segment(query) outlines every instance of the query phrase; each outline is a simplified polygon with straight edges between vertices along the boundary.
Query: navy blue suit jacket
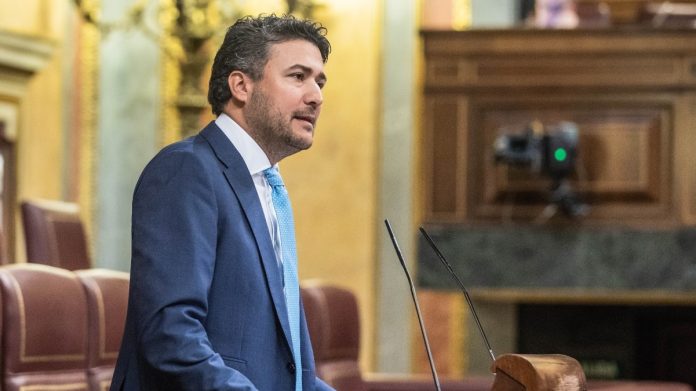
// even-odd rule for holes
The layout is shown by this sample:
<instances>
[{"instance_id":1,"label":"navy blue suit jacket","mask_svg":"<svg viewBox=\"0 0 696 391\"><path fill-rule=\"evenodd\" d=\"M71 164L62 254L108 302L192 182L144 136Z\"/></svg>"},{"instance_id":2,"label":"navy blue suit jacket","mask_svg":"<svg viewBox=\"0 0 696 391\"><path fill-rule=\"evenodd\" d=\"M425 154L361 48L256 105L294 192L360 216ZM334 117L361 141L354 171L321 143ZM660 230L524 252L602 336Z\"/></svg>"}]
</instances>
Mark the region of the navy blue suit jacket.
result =
<instances>
[{"instance_id":1,"label":"navy blue suit jacket","mask_svg":"<svg viewBox=\"0 0 696 391\"><path fill-rule=\"evenodd\" d=\"M174 390L266 390L271 391L294 390L294 367L281 274L256 190L245 163L230 141L215 124L211 123L196 136L166 147L145 168L136 186L133 199L131 283L127 318L122 344L111 387L111 391ZM315 374L312 349L302 308L301 315L301 351L304 390L331 390Z\"/></svg>"}]
</instances>

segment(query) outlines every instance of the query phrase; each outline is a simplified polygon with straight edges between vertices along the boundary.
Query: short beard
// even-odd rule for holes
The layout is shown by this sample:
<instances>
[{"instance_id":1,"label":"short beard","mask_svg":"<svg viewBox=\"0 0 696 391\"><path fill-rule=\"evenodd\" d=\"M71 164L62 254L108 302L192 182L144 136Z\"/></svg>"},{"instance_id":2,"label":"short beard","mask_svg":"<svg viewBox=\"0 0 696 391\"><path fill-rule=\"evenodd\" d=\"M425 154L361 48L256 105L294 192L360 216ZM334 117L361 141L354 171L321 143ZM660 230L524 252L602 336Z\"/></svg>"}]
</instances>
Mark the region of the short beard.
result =
<instances>
[{"instance_id":1,"label":"short beard","mask_svg":"<svg viewBox=\"0 0 696 391\"><path fill-rule=\"evenodd\" d=\"M272 104L267 94L260 89L256 89L251 95L248 105L248 110L246 114L247 123L250 129L247 130L271 159L272 160L278 161L297 152L310 148L312 144L312 140L307 140L294 134L292 130L291 117L287 118L283 118L283 114Z\"/></svg>"}]
</instances>

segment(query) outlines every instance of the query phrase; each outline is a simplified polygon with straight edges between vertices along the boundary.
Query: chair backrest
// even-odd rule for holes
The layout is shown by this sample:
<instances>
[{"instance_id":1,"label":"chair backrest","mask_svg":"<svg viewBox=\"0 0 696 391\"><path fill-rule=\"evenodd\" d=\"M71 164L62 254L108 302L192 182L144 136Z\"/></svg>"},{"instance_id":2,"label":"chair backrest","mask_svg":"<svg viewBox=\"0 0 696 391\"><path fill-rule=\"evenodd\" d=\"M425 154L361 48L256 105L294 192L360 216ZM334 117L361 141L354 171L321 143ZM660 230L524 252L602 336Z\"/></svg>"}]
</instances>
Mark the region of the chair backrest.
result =
<instances>
[{"instance_id":1,"label":"chair backrest","mask_svg":"<svg viewBox=\"0 0 696 391\"><path fill-rule=\"evenodd\" d=\"M70 270L86 269L91 267L85 232L81 221L77 204L58 201L40 200L26 200L21 203L27 258L28 262L45 264Z\"/></svg>"},{"instance_id":2,"label":"chair backrest","mask_svg":"<svg viewBox=\"0 0 696 391\"><path fill-rule=\"evenodd\" d=\"M357 302L353 293L340 287L312 283L302 285L301 291L304 308L314 353L317 373L319 377L338 390L352 390L359 391L368 389L362 377L358 362L360 339L360 325Z\"/></svg>"},{"instance_id":3,"label":"chair backrest","mask_svg":"<svg viewBox=\"0 0 696 391\"><path fill-rule=\"evenodd\" d=\"M127 309L129 282L129 275L123 272L101 269L89 269L75 272L84 286L87 298L88 320L88 346L87 375L91 390L96 391L104 391L108 390L113 374L123 333Z\"/></svg>"},{"instance_id":4,"label":"chair backrest","mask_svg":"<svg viewBox=\"0 0 696 391\"><path fill-rule=\"evenodd\" d=\"M65 270L44 265L32 264L14 264L0 268L0 283L2 338L0 343L1 365L0 375L2 378L0 384L5 391L44 390L87 391L88 387L85 370L87 357L87 316L86 301L84 289L74 273Z\"/></svg>"}]
</instances>

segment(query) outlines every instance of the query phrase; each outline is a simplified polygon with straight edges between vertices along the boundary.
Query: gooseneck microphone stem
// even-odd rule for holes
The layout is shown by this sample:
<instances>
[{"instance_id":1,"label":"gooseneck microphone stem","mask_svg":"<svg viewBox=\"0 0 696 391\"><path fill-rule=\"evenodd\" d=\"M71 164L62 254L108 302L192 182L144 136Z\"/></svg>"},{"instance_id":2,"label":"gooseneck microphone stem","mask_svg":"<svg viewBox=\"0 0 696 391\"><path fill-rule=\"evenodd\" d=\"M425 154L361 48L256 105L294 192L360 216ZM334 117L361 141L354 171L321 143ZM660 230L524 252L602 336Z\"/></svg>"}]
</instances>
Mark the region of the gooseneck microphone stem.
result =
<instances>
[{"instance_id":1,"label":"gooseneck microphone stem","mask_svg":"<svg viewBox=\"0 0 696 391\"><path fill-rule=\"evenodd\" d=\"M412 279L408 270L394 234L387 218L385 220L385 224L391 240L395 249L397 256L406 275L415 307L424 343L436 390L441 391L439 379L435 367L429 343L423 321L418 302L414 285Z\"/></svg>"},{"instance_id":2,"label":"gooseneck microphone stem","mask_svg":"<svg viewBox=\"0 0 696 391\"><path fill-rule=\"evenodd\" d=\"M485 333L475 309L473 303L467 290L458 276L456 275L451 266L444 256L439 250L431 238L422 226L418 229L444 265L463 293L473 316L476 324L481 334L492 361L495 362L496 359L488 339Z\"/></svg>"}]
</instances>

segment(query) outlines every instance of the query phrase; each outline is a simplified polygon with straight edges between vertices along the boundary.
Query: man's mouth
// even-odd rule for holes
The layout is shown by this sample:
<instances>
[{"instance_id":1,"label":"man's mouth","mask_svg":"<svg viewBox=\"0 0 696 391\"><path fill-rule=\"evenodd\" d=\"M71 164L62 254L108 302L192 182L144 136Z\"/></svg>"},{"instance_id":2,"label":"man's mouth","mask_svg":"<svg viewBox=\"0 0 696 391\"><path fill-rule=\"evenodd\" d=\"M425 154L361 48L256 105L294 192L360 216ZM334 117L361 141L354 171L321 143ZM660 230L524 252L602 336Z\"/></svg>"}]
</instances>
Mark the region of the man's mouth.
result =
<instances>
[{"instance_id":1,"label":"man's mouth","mask_svg":"<svg viewBox=\"0 0 696 391\"><path fill-rule=\"evenodd\" d=\"M302 113L303 114L296 114L292 117L299 120L304 121L310 124L311 124L313 128L316 122L316 117L315 115Z\"/></svg>"}]
</instances>

